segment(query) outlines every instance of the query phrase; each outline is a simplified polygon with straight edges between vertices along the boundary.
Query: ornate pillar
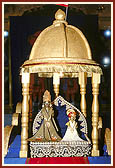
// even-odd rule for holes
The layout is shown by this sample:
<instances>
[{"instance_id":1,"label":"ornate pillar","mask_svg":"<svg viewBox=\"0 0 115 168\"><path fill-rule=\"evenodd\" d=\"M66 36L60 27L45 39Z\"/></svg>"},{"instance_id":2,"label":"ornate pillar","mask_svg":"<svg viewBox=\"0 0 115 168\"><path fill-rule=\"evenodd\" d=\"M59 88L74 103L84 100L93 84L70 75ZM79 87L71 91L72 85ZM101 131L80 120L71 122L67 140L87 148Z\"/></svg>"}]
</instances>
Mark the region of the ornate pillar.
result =
<instances>
[{"instance_id":1,"label":"ornate pillar","mask_svg":"<svg viewBox=\"0 0 115 168\"><path fill-rule=\"evenodd\" d=\"M91 155L94 156L98 156L100 155L98 145L98 128L99 114L98 115L99 111L99 105L98 98L99 90L100 78L100 74L96 73L93 73L92 76L92 92L93 96L92 109L92 141L93 145Z\"/></svg>"},{"instance_id":2,"label":"ornate pillar","mask_svg":"<svg viewBox=\"0 0 115 168\"><path fill-rule=\"evenodd\" d=\"M29 86L30 74L28 72L24 73L23 71L22 76L22 93L23 97L22 106L22 116L21 123L22 127L21 136L21 144L20 157L23 158L25 157L26 158L28 154L28 145L27 141L28 135L28 121L29 105Z\"/></svg>"},{"instance_id":3,"label":"ornate pillar","mask_svg":"<svg viewBox=\"0 0 115 168\"><path fill-rule=\"evenodd\" d=\"M87 113L86 115L86 97L85 99L86 89L87 77L87 73L85 72L79 72L79 82L80 88L81 100L80 105L81 109L81 113L82 111L85 117L86 117Z\"/></svg>"},{"instance_id":4,"label":"ornate pillar","mask_svg":"<svg viewBox=\"0 0 115 168\"><path fill-rule=\"evenodd\" d=\"M32 134L32 83L30 81L29 94L29 136L33 135Z\"/></svg>"},{"instance_id":5,"label":"ornate pillar","mask_svg":"<svg viewBox=\"0 0 115 168\"><path fill-rule=\"evenodd\" d=\"M57 97L59 93L59 89L60 81L60 74L58 73L54 73L53 76L53 82L54 92L56 96Z\"/></svg>"}]
</instances>

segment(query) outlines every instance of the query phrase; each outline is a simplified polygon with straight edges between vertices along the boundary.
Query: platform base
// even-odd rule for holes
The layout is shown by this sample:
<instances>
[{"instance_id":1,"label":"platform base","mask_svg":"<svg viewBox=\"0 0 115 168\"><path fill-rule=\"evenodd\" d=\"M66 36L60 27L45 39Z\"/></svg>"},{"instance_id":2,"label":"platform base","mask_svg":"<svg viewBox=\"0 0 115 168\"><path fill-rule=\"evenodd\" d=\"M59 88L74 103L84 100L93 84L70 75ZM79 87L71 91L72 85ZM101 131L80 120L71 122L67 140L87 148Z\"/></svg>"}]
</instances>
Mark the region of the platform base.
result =
<instances>
[{"instance_id":1,"label":"platform base","mask_svg":"<svg viewBox=\"0 0 115 168\"><path fill-rule=\"evenodd\" d=\"M82 142L74 141L70 142L72 141L68 141L66 142L30 142L30 146L31 158L42 157L68 157L79 156L77 157L89 156L91 152L91 144L89 142L85 142L85 143L81 141Z\"/></svg>"}]
</instances>

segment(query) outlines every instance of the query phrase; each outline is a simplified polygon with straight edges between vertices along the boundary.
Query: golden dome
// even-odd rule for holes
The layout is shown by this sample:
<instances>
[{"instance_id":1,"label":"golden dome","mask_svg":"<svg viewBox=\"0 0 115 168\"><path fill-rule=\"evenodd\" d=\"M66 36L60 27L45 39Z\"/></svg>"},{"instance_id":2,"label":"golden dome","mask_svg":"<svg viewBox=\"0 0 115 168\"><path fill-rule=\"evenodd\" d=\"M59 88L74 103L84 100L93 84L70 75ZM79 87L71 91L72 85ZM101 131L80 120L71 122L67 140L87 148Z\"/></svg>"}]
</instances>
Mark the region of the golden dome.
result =
<instances>
[{"instance_id":1,"label":"golden dome","mask_svg":"<svg viewBox=\"0 0 115 168\"><path fill-rule=\"evenodd\" d=\"M29 68L30 72L38 72L43 74L43 72L47 73L60 72L60 71L64 73L71 72L75 73L79 71L84 71L88 70L88 66L92 66L93 70L91 68L90 71L96 71L97 73L97 68L98 64L94 61L92 59L90 47L87 40L81 31L77 28L73 26L68 24L65 20L65 13L61 10L60 9L56 12L55 16L55 20L52 25L48 27L40 33L33 46L30 55L29 60L25 61L25 62L22 67ZM101 71L98 66L98 71L101 72Z\"/></svg>"}]
</instances>

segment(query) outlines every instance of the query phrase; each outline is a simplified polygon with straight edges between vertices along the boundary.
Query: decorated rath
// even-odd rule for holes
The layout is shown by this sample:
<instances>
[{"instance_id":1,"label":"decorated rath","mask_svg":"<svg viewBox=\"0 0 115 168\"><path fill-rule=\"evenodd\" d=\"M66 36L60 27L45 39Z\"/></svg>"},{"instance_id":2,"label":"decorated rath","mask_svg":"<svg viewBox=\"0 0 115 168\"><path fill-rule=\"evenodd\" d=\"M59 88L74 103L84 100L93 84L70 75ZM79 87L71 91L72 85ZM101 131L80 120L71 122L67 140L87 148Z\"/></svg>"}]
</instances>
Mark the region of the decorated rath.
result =
<instances>
[{"instance_id":1,"label":"decorated rath","mask_svg":"<svg viewBox=\"0 0 115 168\"><path fill-rule=\"evenodd\" d=\"M60 78L78 78L78 80L80 87L81 100L80 101L80 109L83 116L86 117L87 115L86 105L87 106L85 97L86 91L87 78L90 77L92 78L92 93L93 97L92 108L92 145L91 156L99 156L100 154L98 144L98 131L99 109L99 105L98 100L99 90L100 78L102 74L102 71L100 67L96 62L92 60L92 56L91 52L90 47L87 40L81 31L77 28L73 26L68 24L65 20L65 13L59 9L55 15L55 19L52 25L48 27L40 33L32 48L30 55L29 60L25 61L21 68L20 74L22 77L22 93L23 97L22 106L22 114L21 125L22 129L21 134L21 142L20 157L28 157L28 135L30 121L31 115L29 107L32 102L30 82L32 72L33 73L37 73L39 77L49 77L49 78L53 77L53 85L55 94L58 99L59 92ZM65 143L65 141L61 141L57 142L53 142L55 146L55 143ZM38 144L41 143L52 143L52 142L37 142ZM75 108L70 105L69 106L70 109L73 108L75 112ZM72 121L76 121L73 118Z\"/></svg>"}]
</instances>

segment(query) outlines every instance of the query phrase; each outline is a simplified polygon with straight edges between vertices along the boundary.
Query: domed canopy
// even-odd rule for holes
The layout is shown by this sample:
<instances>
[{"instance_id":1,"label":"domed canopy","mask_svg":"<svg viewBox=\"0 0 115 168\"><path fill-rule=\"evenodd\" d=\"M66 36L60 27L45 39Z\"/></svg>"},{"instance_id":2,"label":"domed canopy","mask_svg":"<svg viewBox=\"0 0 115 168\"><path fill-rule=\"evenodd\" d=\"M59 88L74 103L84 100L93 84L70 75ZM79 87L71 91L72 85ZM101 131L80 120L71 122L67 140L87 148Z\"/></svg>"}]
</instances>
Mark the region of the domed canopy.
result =
<instances>
[{"instance_id":1,"label":"domed canopy","mask_svg":"<svg viewBox=\"0 0 115 168\"><path fill-rule=\"evenodd\" d=\"M41 76L48 77L52 77L53 73L56 72L62 72L65 77L74 77L78 76L78 72L82 71L88 73L88 76L91 76L92 72L101 73L102 73L101 69L98 64L94 61L92 59L90 47L87 40L81 31L77 28L68 24L65 20L65 13L61 10L60 9L56 12L55 16L55 20L52 25L48 27L44 30L41 33L38 37L33 46L30 55L29 60L25 61L22 67L23 70L27 70L31 73L38 73L40 77Z\"/></svg>"}]
</instances>

